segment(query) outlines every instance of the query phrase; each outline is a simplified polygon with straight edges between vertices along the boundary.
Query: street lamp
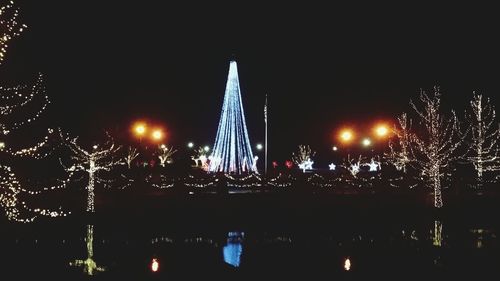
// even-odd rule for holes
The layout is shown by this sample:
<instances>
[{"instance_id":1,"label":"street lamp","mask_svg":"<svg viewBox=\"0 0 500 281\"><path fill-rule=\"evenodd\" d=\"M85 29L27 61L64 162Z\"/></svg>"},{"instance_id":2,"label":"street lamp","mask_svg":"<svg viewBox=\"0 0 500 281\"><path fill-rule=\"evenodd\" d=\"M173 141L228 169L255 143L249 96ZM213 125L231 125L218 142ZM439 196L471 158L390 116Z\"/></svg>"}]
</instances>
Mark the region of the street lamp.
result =
<instances>
[{"instance_id":1,"label":"street lamp","mask_svg":"<svg viewBox=\"0 0 500 281\"><path fill-rule=\"evenodd\" d=\"M389 130L387 126L384 124L380 124L375 127L374 130L376 136L381 138L385 137L389 134Z\"/></svg>"},{"instance_id":2,"label":"street lamp","mask_svg":"<svg viewBox=\"0 0 500 281\"><path fill-rule=\"evenodd\" d=\"M162 130L158 129L156 129L152 132L151 137L154 139L152 140L158 141L162 139L163 138L163 134Z\"/></svg>"},{"instance_id":3,"label":"street lamp","mask_svg":"<svg viewBox=\"0 0 500 281\"><path fill-rule=\"evenodd\" d=\"M354 138L354 134L352 130L350 129L345 129L341 131L339 137L340 135L340 140L344 143L348 143L352 141Z\"/></svg>"},{"instance_id":4,"label":"street lamp","mask_svg":"<svg viewBox=\"0 0 500 281\"><path fill-rule=\"evenodd\" d=\"M370 146L371 144L371 140L368 138L364 138L362 141L362 145L366 147Z\"/></svg>"},{"instance_id":5,"label":"street lamp","mask_svg":"<svg viewBox=\"0 0 500 281\"><path fill-rule=\"evenodd\" d=\"M142 138L143 136L147 131L147 125L143 122L138 122L134 124L133 129L134 134L139 137L139 142L142 142Z\"/></svg>"}]
</instances>

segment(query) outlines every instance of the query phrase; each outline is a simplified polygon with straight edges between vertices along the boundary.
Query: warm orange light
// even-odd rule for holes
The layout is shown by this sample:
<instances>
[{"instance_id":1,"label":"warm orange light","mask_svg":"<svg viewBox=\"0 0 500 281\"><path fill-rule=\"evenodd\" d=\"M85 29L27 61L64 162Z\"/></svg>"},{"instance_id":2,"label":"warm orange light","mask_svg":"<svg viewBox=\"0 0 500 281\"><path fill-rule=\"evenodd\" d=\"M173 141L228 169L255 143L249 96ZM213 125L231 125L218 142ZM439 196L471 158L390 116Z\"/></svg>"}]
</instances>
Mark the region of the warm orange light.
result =
<instances>
[{"instance_id":1,"label":"warm orange light","mask_svg":"<svg viewBox=\"0 0 500 281\"><path fill-rule=\"evenodd\" d=\"M142 136L146 131L146 125L143 123L136 123L134 127L134 131L137 135Z\"/></svg>"},{"instance_id":2,"label":"warm orange light","mask_svg":"<svg viewBox=\"0 0 500 281\"><path fill-rule=\"evenodd\" d=\"M155 258L153 258L151 264L151 271L153 272L157 272L159 269L159 263L157 259Z\"/></svg>"},{"instance_id":3,"label":"warm orange light","mask_svg":"<svg viewBox=\"0 0 500 281\"><path fill-rule=\"evenodd\" d=\"M151 136L153 136L151 137L155 140L161 140L163 137L163 132L161 130L157 129L153 131Z\"/></svg>"},{"instance_id":4,"label":"warm orange light","mask_svg":"<svg viewBox=\"0 0 500 281\"><path fill-rule=\"evenodd\" d=\"M354 137L353 131L349 129L345 129L341 131L340 136L341 141L346 143L352 141Z\"/></svg>"},{"instance_id":5,"label":"warm orange light","mask_svg":"<svg viewBox=\"0 0 500 281\"><path fill-rule=\"evenodd\" d=\"M376 126L374 130L375 130L376 135L379 137L384 137L388 135L389 131L388 127L386 125L382 124L377 126Z\"/></svg>"}]
</instances>

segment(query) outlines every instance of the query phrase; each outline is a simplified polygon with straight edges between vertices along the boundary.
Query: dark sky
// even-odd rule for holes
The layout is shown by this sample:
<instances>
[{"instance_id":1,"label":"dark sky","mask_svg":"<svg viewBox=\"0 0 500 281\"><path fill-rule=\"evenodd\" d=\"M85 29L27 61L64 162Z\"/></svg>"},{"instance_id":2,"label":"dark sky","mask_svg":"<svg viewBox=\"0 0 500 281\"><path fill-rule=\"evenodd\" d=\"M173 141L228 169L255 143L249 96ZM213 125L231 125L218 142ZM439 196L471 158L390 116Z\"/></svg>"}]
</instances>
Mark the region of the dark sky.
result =
<instances>
[{"instance_id":1,"label":"dark sky","mask_svg":"<svg viewBox=\"0 0 500 281\"><path fill-rule=\"evenodd\" d=\"M498 23L492 9L463 6L365 6L361 5L341 6L332 2L326 7L309 3L280 5L258 4L241 5L231 2L224 4L186 2L182 4L165 1L19 1L22 21L30 28L11 43L7 58L0 71L5 80L22 82L32 79L39 71L44 73L48 92L53 102L50 109L53 122L81 135L91 134L95 130L105 129L126 134L130 123L137 118L149 118L167 127L171 143L180 146L191 140L199 144L212 144L216 133L230 58L235 53L238 64L245 111L252 143L262 142L264 137L263 107L265 94L269 94L269 137L271 158L286 158L300 143L309 144L318 152L328 151L333 141L332 134L341 124L350 123L359 127L370 126L377 119L391 118L403 111L409 111L408 100L416 97L420 88L429 89L440 84L446 106L462 110L474 89L491 97L496 105L500 103Z\"/></svg>"}]
</instances>

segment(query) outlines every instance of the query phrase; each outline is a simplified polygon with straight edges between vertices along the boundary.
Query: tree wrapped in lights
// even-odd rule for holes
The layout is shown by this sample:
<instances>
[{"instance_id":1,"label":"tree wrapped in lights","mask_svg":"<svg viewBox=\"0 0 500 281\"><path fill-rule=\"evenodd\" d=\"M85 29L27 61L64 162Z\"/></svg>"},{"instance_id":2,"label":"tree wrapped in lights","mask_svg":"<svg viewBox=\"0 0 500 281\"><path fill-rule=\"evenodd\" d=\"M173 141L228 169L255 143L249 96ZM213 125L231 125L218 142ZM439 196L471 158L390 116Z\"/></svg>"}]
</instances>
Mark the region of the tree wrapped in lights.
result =
<instances>
[{"instance_id":1,"label":"tree wrapped in lights","mask_svg":"<svg viewBox=\"0 0 500 281\"><path fill-rule=\"evenodd\" d=\"M139 152L138 154L137 149L130 146L129 147L127 153L127 154L124 159L127 164L128 168L131 169L131 165L133 160L139 156Z\"/></svg>"},{"instance_id":2,"label":"tree wrapped in lights","mask_svg":"<svg viewBox=\"0 0 500 281\"><path fill-rule=\"evenodd\" d=\"M392 140L389 141L389 147L390 151L385 155L388 162L395 166L398 171L402 170L405 174L407 171L407 167L410 163L412 158L411 147L411 120L408 120L406 113L403 113L398 119L398 126L395 125L393 130L396 137L397 143Z\"/></svg>"},{"instance_id":3,"label":"tree wrapped in lights","mask_svg":"<svg viewBox=\"0 0 500 281\"><path fill-rule=\"evenodd\" d=\"M7 51L9 41L20 34L27 26L16 21L19 13L18 9L14 7L14 2L8 0L6 4L2 3L0 5L0 64L2 63L4 58Z\"/></svg>"},{"instance_id":4,"label":"tree wrapped in lights","mask_svg":"<svg viewBox=\"0 0 500 281\"><path fill-rule=\"evenodd\" d=\"M298 153L292 153L292 159L295 164L301 169L303 170L303 172L307 169L312 169L312 165L314 162L312 161L312 157L314 157L316 153L314 150L313 152L309 146L310 145L299 145L298 149Z\"/></svg>"},{"instance_id":5,"label":"tree wrapped in lights","mask_svg":"<svg viewBox=\"0 0 500 281\"><path fill-rule=\"evenodd\" d=\"M222 112L214 145L213 151L210 157L209 172L219 172L240 174L246 172L257 172L256 168L253 162L254 159L248 135L243 108L236 61L232 60L230 64L224 99L222 108Z\"/></svg>"},{"instance_id":6,"label":"tree wrapped in lights","mask_svg":"<svg viewBox=\"0 0 500 281\"><path fill-rule=\"evenodd\" d=\"M83 260L75 260L74 262L70 262L70 266L79 266L83 267L83 271L88 275L90 276L94 275L95 272L100 272L105 271L105 268L97 265L93 258L94 254L93 249L93 240L94 226L92 225L87 225L87 230L85 242L86 242L87 255L87 259Z\"/></svg>"},{"instance_id":7,"label":"tree wrapped in lights","mask_svg":"<svg viewBox=\"0 0 500 281\"><path fill-rule=\"evenodd\" d=\"M102 145L93 145L90 150L86 150L77 144L77 138L70 139L66 137L63 137L67 146L72 152L71 158L75 163L68 167L63 164L63 167L70 172L84 171L88 176L87 195L87 203L86 212L94 212L94 198L95 196L94 191L96 183L107 183L107 181L99 175L104 171L110 171L112 167L119 165L121 162L118 157L115 159L116 154L121 148L121 146L115 146L114 142L108 134L108 141Z\"/></svg>"},{"instance_id":8,"label":"tree wrapped in lights","mask_svg":"<svg viewBox=\"0 0 500 281\"><path fill-rule=\"evenodd\" d=\"M489 98L483 99L482 94L473 93L473 98L470 102L471 112L466 112L466 118L470 128L471 136L465 141L468 152L465 157L469 162L473 164L477 173L478 183L482 182L484 172L500 169L499 147L498 146L500 135L499 125L496 120L496 116L494 107L490 102Z\"/></svg>"},{"instance_id":9,"label":"tree wrapped in lights","mask_svg":"<svg viewBox=\"0 0 500 281\"><path fill-rule=\"evenodd\" d=\"M169 163L172 162L172 158L173 154L178 150L174 150L173 147L168 147L165 145L160 145L159 148L158 157L160 161L160 164L163 168L165 165L165 163Z\"/></svg>"},{"instance_id":10,"label":"tree wrapped in lights","mask_svg":"<svg viewBox=\"0 0 500 281\"><path fill-rule=\"evenodd\" d=\"M18 142L18 139L10 141L6 138L12 136L13 132L25 126L34 122L43 113L50 102L45 90L41 73L33 86L24 85L20 85L12 87L4 87L0 86L0 153L2 157L2 161L0 164L0 206L4 208L7 218L14 221L29 222L34 220L37 215L41 215L53 217L68 214L60 211L52 211L47 209L33 208L28 207L26 203L19 199L19 195L26 194L32 195L41 193L38 191L34 191L23 188L19 180L10 165L6 163L7 157L29 157L39 159L48 155L51 151L42 151L49 141L49 135L54 131L49 129L48 134L42 141L30 147L22 148L15 148L13 144ZM10 1L5 5L0 4L0 64L2 63L8 46L9 41L20 34L26 26L17 22L18 13L18 9L14 8L14 2ZM64 188L68 180L65 180L59 185L44 188L41 190L51 190ZM38 111L31 112L35 102L41 100ZM25 210L29 213L36 213L25 218L21 214L21 210Z\"/></svg>"},{"instance_id":11,"label":"tree wrapped in lights","mask_svg":"<svg viewBox=\"0 0 500 281\"><path fill-rule=\"evenodd\" d=\"M435 87L432 97L422 90L420 94L420 100L424 106L420 110L416 104L411 101L410 103L420 120L423 129L420 134L415 133L411 135L412 150L414 153L415 166L420 171L422 176L430 183L434 190L434 205L437 209L443 207L443 203L441 189L441 178L445 175L445 171L455 158L454 154L463 141L463 137L460 136L458 128L459 125L457 117L452 110L452 117L447 117L440 113L439 109L440 105L441 95L438 87Z\"/></svg>"}]
</instances>

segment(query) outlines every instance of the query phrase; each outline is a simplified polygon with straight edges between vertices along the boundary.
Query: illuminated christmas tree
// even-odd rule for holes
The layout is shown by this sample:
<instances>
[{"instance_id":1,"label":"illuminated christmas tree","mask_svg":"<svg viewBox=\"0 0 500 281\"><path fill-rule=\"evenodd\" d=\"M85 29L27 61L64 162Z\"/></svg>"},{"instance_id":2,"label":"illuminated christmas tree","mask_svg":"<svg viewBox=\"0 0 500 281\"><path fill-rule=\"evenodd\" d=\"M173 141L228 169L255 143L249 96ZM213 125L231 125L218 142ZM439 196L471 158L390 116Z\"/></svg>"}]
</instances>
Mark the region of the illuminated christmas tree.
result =
<instances>
[{"instance_id":1,"label":"illuminated christmas tree","mask_svg":"<svg viewBox=\"0 0 500 281\"><path fill-rule=\"evenodd\" d=\"M221 116L212 154L209 158L210 162L209 167L209 172L220 172L238 174L249 172L257 172L248 135L242 101L236 61L232 60L230 64Z\"/></svg>"},{"instance_id":2,"label":"illuminated christmas tree","mask_svg":"<svg viewBox=\"0 0 500 281\"><path fill-rule=\"evenodd\" d=\"M7 50L8 44L11 39L19 35L26 27L26 25L17 23L18 9L14 7L14 2L9 0L7 4L0 4L0 65L3 61L4 57Z\"/></svg>"},{"instance_id":3,"label":"illuminated christmas tree","mask_svg":"<svg viewBox=\"0 0 500 281\"><path fill-rule=\"evenodd\" d=\"M48 133L43 140L29 147L20 147L20 136L15 133L20 129L29 127L40 117L50 102L45 90L41 73L33 85L19 85L12 87L0 87L0 207L5 210L6 217L10 220L24 222L32 222L37 215L54 217L67 214L63 212L45 209L28 207L26 203L19 198L23 195L35 195L47 191L65 187L72 174L70 173L67 179L54 186L40 188L32 186L27 188L16 175L12 166L12 158L27 157L39 159L50 154L51 150L48 150L49 136L53 133L53 129L48 129ZM13 1L9 1L6 5L0 4L0 64L2 63L9 41L20 34L26 26L17 22L18 11L13 5ZM33 109L37 106L39 110Z\"/></svg>"}]
</instances>

